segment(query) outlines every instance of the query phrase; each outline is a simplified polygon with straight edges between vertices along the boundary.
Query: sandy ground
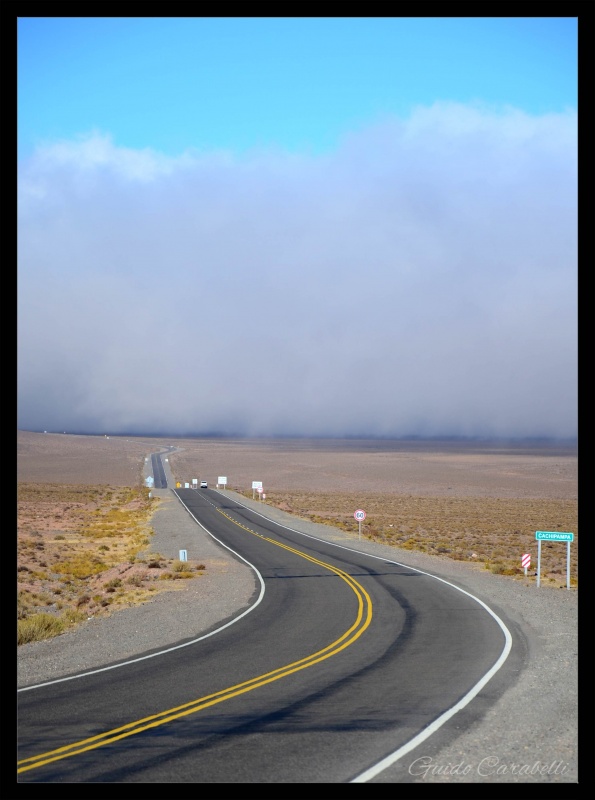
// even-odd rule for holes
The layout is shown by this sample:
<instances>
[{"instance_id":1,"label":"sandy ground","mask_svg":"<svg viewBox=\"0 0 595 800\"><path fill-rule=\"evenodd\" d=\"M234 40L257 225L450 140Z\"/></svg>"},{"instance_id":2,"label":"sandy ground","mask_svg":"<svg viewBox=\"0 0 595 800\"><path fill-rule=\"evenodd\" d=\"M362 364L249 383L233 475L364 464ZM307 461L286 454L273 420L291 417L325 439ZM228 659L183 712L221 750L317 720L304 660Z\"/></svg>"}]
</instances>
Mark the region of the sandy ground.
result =
<instances>
[{"instance_id":1,"label":"sandy ground","mask_svg":"<svg viewBox=\"0 0 595 800\"><path fill-rule=\"evenodd\" d=\"M170 459L175 477L181 482L206 479L212 487L221 476L227 478L227 487L240 491L252 488L252 481L260 481L271 496L277 490L354 492L384 492L392 494L578 499L578 457L576 445L555 445L534 443L430 442L399 442L379 440L305 440L163 439L87 436L17 432L17 478L18 482L95 483L119 486L133 485L142 481L143 459L165 445L178 448Z\"/></svg>"}]
</instances>

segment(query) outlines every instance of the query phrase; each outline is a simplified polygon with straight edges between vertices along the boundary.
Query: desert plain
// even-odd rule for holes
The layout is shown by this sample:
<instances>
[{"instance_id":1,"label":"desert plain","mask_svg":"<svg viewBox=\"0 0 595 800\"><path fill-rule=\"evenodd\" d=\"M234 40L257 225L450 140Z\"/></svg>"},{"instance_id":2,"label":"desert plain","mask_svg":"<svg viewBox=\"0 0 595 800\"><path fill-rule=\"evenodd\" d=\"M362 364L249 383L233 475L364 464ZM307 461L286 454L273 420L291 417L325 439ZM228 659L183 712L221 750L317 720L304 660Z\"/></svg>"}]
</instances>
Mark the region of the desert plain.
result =
<instances>
[{"instance_id":1,"label":"desert plain","mask_svg":"<svg viewBox=\"0 0 595 800\"><path fill-rule=\"evenodd\" d=\"M164 452L176 481L182 485L207 480L210 488L230 489L255 498L254 482L262 483L261 501L305 519L326 524L387 545L469 563L472 568L502 576L502 580L536 581L537 530L571 532L570 587L578 587L578 455L576 443L539 441L304 439L260 439L100 436L17 431L17 615L23 627L34 618L55 619L70 627L91 614L98 617L151 599L155 592L182 589L185 577L195 577L205 565L190 563L183 567L151 551L151 517L161 502L145 483L151 453ZM542 543L541 585L545 588L567 588L566 544ZM48 625L24 638L23 642L60 633L59 626ZM520 560L525 552L532 556L526 576ZM353 514L358 508L367 514L360 527Z\"/></svg>"}]
</instances>

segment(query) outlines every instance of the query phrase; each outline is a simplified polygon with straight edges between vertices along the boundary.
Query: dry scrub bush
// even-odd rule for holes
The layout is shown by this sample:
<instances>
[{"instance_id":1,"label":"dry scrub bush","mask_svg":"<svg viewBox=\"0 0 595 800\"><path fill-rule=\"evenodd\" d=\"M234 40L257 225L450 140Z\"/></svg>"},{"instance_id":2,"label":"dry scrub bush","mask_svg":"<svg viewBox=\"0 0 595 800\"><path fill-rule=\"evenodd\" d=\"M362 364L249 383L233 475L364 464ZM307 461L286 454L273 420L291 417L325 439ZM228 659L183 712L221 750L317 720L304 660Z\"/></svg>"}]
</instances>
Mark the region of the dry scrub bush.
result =
<instances>
[{"instance_id":1,"label":"dry scrub bush","mask_svg":"<svg viewBox=\"0 0 595 800\"><path fill-rule=\"evenodd\" d=\"M42 612L34 614L26 619L19 619L17 622L17 644L20 645L53 637L62 633L66 627L63 620L51 614Z\"/></svg>"},{"instance_id":2,"label":"dry scrub bush","mask_svg":"<svg viewBox=\"0 0 595 800\"><path fill-rule=\"evenodd\" d=\"M120 584L114 581L104 588L100 574L123 563L126 556L135 557L150 540L149 520L158 501L148 497L148 491L140 489L38 484L20 484L18 488L18 563L19 599L17 605L18 624L24 632L19 635L19 642L47 638L59 632L57 621L69 627L86 618L89 613L100 614L116 601L115 590ZM59 615L50 615L54 623L42 619L23 627L21 623L38 617L44 605L56 605ZM122 606L134 604L143 592L133 587L131 596L122 596ZM58 534L54 533L56 524L63 530ZM91 584L95 585L96 593L88 590ZM106 538L110 538L110 546L104 544ZM57 602L58 590L60 598L60 607Z\"/></svg>"},{"instance_id":3,"label":"dry scrub bush","mask_svg":"<svg viewBox=\"0 0 595 800\"><path fill-rule=\"evenodd\" d=\"M69 628L92 616L105 616L117 610L146 602L159 590L168 591L173 589L172 581L196 577L205 566L166 559L159 553L146 552L153 534L149 521L160 501L143 488L76 487L59 484L20 484L19 490L18 535L18 588L17 619L22 631L18 643L54 636L63 629L56 623L21 625L52 606L57 613L48 616ZM165 579L158 585L157 578Z\"/></svg>"},{"instance_id":4,"label":"dry scrub bush","mask_svg":"<svg viewBox=\"0 0 595 800\"><path fill-rule=\"evenodd\" d=\"M577 503L573 500L518 498L420 496L365 493L357 494L317 492L278 492L268 498L269 504L313 522L329 525L358 535L358 523L353 517L354 509L360 507L366 509L367 517L360 527L362 536L377 542L407 550L425 552L454 560L480 563L494 574L525 576L519 560L524 552L533 553L533 565L537 564L535 530L572 531L575 535L571 553L571 585L577 585L578 537ZM550 581L562 583L565 575L566 549L564 545L547 543L542 547L542 575L548 575ZM245 497L251 497L251 492L244 491Z\"/></svg>"}]
</instances>

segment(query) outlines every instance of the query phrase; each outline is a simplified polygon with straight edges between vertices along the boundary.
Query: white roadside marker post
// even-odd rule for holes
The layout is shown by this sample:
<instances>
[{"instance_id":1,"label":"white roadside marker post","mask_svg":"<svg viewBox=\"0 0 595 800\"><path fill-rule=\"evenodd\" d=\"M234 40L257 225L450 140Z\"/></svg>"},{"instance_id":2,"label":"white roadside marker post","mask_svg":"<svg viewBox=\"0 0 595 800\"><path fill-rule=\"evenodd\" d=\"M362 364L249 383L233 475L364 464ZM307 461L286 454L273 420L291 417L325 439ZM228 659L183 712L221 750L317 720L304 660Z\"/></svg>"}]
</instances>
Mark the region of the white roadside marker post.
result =
<instances>
[{"instance_id":1,"label":"white roadside marker post","mask_svg":"<svg viewBox=\"0 0 595 800\"><path fill-rule=\"evenodd\" d=\"M354 513L354 517L358 522L358 538L361 539L361 525L362 521L366 518L366 512L361 509L357 509Z\"/></svg>"}]
</instances>

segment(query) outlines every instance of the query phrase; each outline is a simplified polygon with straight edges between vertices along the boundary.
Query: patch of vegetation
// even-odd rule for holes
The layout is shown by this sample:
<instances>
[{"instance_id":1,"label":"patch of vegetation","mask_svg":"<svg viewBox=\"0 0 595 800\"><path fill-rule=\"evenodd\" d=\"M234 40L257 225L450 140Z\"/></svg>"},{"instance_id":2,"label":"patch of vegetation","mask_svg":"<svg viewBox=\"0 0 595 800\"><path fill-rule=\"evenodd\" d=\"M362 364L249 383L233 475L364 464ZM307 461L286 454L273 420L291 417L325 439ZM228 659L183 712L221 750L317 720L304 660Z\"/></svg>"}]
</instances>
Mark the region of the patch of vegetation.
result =
<instances>
[{"instance_id":1,"label":"patch of vegetation","mask_svg":"<svg viewBox=\"0 0 595 800\"><path fill-rule=\"evenodd\" d=\"M353 508L364 507L368 515L361 525L361 535L370 540L411 551L427 552L444 558L481 564L492 573L524 579L524 571L520 566L521 554L528 552L534 554L533 565L536 561L535 530L572 531L575 535L571 549L570 584L578 585L578 512L576 500L475 497L438 497L373 493L358 494L317 492L278 492L268 497L267 503L282 510L291 509L295 515L313 522L329 525L357 536L359 532L358 522L353 518ZM542 543L542 577L549 575L565 586L566 562L566 547L560 543ZM252 498L250 491L243 491L245 497Z\"/></svg>"},{"instance_id":2,"label":"patch of vegetation","mask_svg":"<svg viewBox=\"0 0 595 800\"><path fill-rule=\"evenodd\" d=\"M37 613L22 619L17 619L17 644L20 645L31 642L51 638L62 633L65 629L65 621L49 613Z\"/></svg>"},{"instance_id":3,"label":"patch of vegetation","mask_svg":"<svg viewBox=\"0 0 595 800\"><path fill-rule=\"evenodd\" d=\"M104 562L93 556L80 554L75 556L71 560L56 563L53 567L53 571L72 578L85 579L100 573L108 567Z\"/></svg>"},{"instance_id":4,"label":"patch of vegetation","mask_svg":"<svg viewBox=\"0 0 595 800\"><path fill-rule=\"evenodd\" d=\"M17 618L19 644L52 637L92 616L103 616L119 609L146 602L154 597L157 590L156 578L166 571L170 580L159 584L159 589L167 591L176 588L171 583L172 577L195 577L204 566L190 562L173 572L167 569L173 562L157 553L143 554L154 534L148 522L161 500L149 496L146 488L72 486L60 484L18 484L18 579ZM133 564L145 564L147 568L126 578L125 574ZM61 530L56 534L56 519ZM49 606L56 613L47 613Z\"/></svg>"}]
</instances>

